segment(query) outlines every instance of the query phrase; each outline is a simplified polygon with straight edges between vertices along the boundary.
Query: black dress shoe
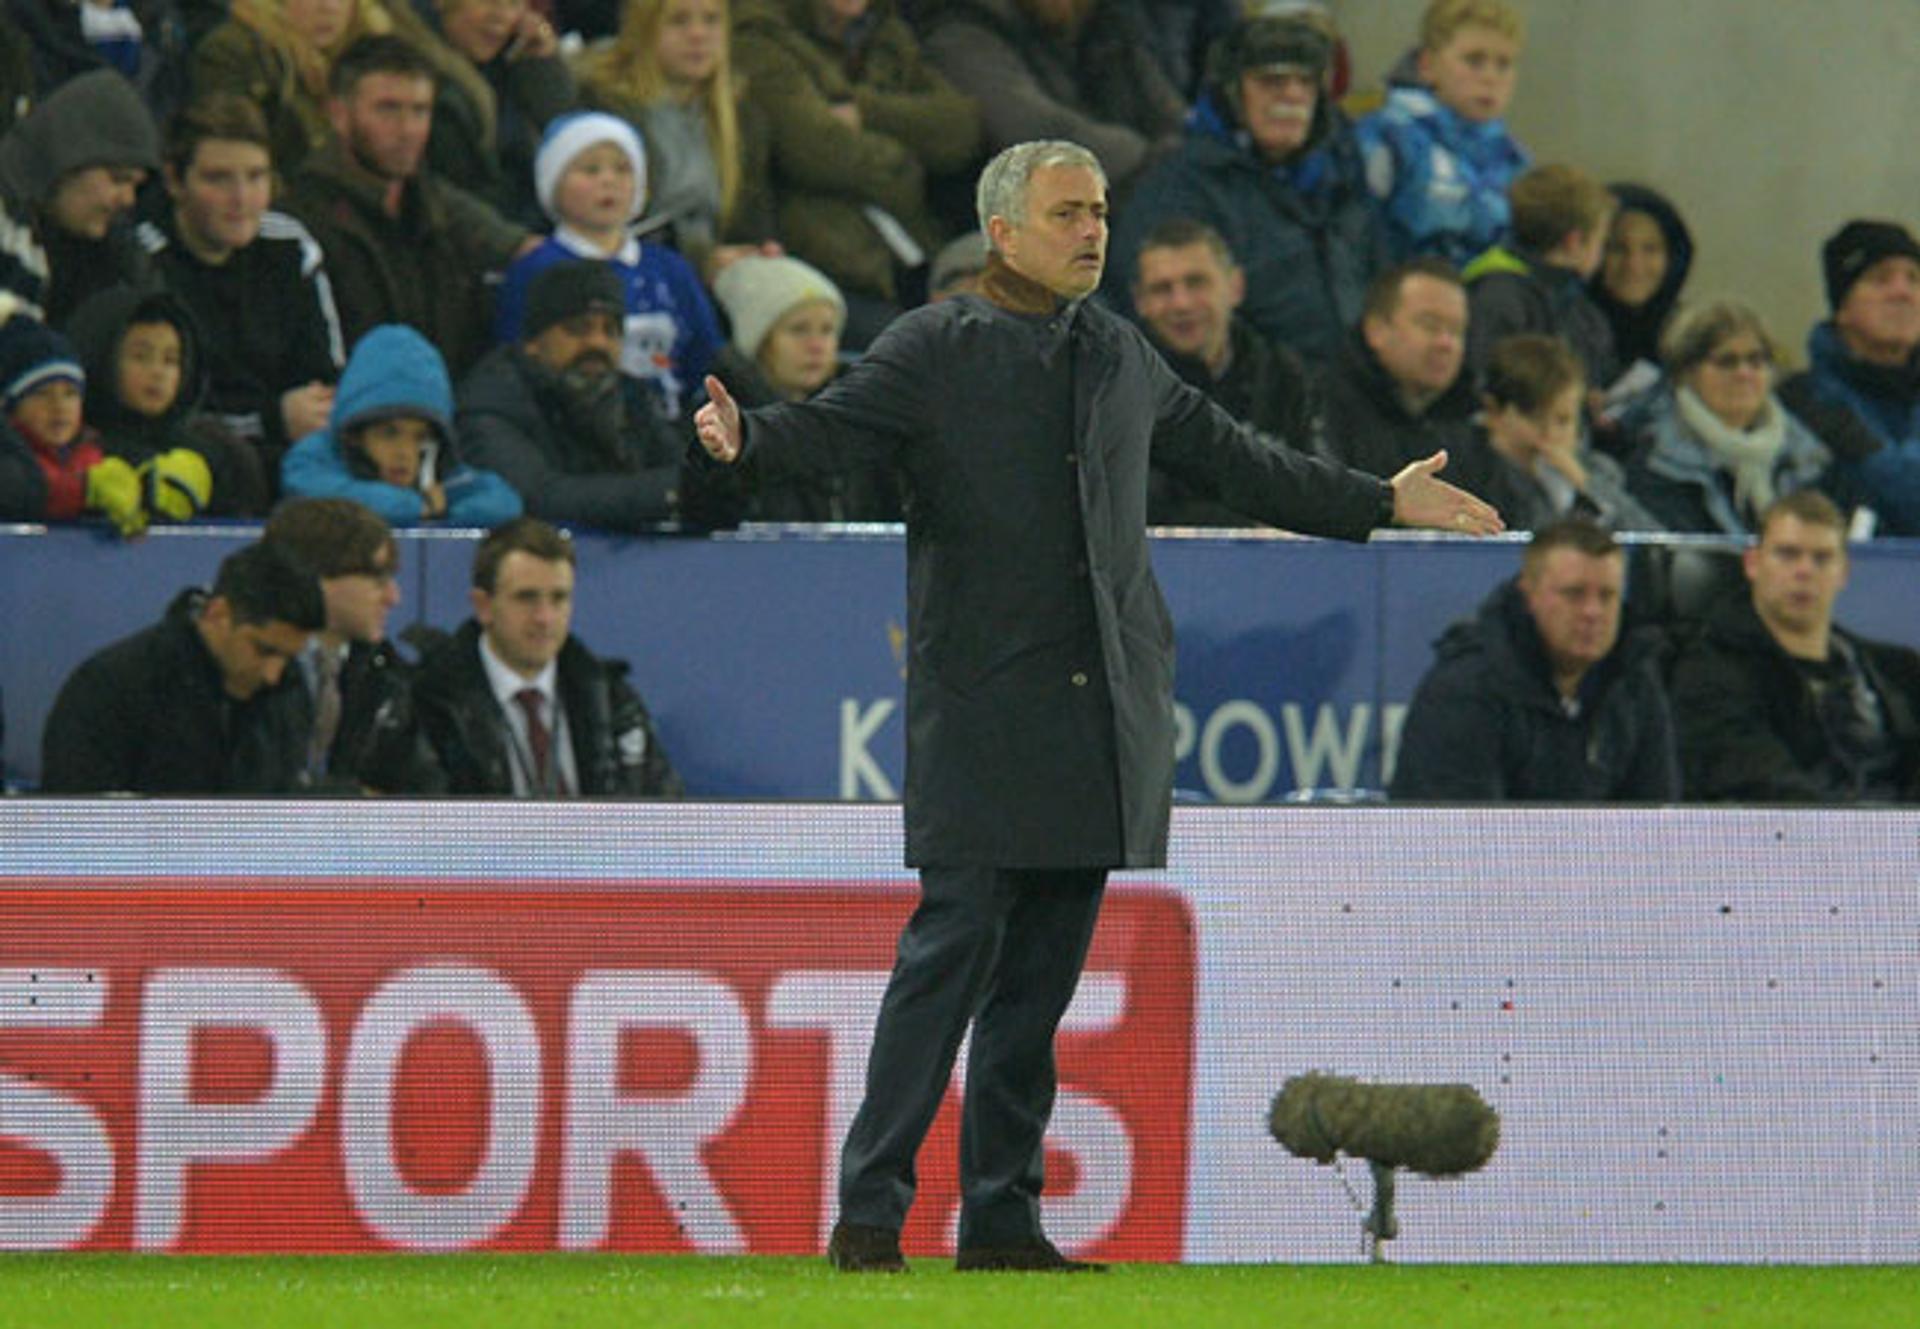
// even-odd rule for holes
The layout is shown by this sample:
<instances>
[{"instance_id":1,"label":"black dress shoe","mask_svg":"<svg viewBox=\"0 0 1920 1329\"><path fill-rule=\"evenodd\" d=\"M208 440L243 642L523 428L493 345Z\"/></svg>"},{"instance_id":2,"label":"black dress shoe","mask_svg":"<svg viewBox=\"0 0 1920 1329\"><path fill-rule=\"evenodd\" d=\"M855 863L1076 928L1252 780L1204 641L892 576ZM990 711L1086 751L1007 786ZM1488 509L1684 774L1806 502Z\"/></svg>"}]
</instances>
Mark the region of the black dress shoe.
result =
<instances>
[{"instance_id":1,"label":"black dress shoe","mask_svg":"<svg viewBox=\"0 0 1920 1329\"><path fill-rule=\"evenodd\" d=\"M900 1250L897 1232L880 1227L841 1221L834 1226L827 1249L828 1262L836 1269L845 1272L870 1273L906 1273L908 1268Z\"/></svg>"},{"instance_id":2,"label":"black dress shoe","mask_svg":"<svg viewBox=\"0 0 1920 1329\"><path fill-rule=\"evenodd\" d=\"M1011 1245L964 1248L958 1252L955 1266L957 1271L1007 1271L1065 1273L1106 1272L1107 1264L1073 1259L1064 1255L1045 1237L1036 1237L1027 1241Z\"/></svg>"}]
</instances>

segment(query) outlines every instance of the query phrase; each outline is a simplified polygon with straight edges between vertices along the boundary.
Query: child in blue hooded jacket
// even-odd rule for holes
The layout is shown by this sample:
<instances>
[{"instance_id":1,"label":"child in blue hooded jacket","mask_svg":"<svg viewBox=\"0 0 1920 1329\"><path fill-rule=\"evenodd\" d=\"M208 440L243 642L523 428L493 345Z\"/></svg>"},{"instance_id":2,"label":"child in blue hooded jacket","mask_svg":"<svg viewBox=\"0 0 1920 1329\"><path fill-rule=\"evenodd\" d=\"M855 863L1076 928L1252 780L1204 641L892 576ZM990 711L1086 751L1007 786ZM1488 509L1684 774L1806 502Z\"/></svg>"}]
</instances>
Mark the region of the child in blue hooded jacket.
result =
<instances>
[{"instance_id":1,"label":"child in blue hooded jacket","mask_svg":"<svg viewBox=\"0 0 1920 1329\"><path fill-rule=\"evenodd\" d=\"M418 332L404 324L375 326L355 345L339 383L328 426L303 438L282 457L282 491L287 498L333 497L357 500L397 527L444 520L449 525L492 527L522 515L523 503L517 492L494 472L460 465L453 448L451 385L442 355Z\"/></svg>"}]
</instances>

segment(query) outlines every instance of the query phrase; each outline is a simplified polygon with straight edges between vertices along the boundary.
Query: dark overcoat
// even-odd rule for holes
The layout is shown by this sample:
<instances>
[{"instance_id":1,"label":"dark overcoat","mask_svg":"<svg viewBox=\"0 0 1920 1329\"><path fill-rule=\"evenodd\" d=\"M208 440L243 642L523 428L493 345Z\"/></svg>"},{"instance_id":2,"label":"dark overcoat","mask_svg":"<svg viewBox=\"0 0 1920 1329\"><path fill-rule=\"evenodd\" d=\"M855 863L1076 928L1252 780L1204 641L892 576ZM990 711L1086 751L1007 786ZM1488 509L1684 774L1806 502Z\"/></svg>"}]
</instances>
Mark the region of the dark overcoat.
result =
<instances>
[{"instance_id":1,"label":"dark overcoat","mask_svg":"<svg viewBox=\"0 0 1920 1329\"><path fill-rule=\"evenodd\" d=\"M1145 533L1149 462L1279 527L1358 540L1392 515L1392 490L1383 482L1282 447L1241 425L1172 373L1137 329L1094 301L1060 305L1038 287L999 267L988 270L992 299L966 295L912 311L894 322L852 369L812 401L749 412L744 454L765 472L834 470L862 460L892 461L908 486L907 862L912 865L981 865L1007 868L1148 867L1164 864L1174 752L1172 624L1150 566Z\"/></svg>"}]
</instances>

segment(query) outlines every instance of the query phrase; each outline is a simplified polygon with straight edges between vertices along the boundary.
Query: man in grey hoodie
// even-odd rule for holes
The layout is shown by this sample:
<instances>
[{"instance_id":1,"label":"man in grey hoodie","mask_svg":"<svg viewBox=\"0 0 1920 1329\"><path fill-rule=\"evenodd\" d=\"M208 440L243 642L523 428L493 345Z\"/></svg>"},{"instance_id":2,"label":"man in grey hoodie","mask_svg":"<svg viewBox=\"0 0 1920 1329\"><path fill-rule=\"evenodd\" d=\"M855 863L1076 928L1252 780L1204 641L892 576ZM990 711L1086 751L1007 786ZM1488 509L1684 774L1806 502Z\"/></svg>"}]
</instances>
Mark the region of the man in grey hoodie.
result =
<instances>
[{"instance_id":1,"label":"man in grey hoodie","mask_svg":"<svg viewBox=\"0 0 1920 1329\"><path fill-rule=\"evenodd\" d=\"M98 70L69 81L41 103L0 140L0 320L15 311L55 324L91 290L120 281L144 285L146 262L125 221L140 182L159 166L158 135L148 112L131 85L116 71Z\"/></svg>"}]
</instances>

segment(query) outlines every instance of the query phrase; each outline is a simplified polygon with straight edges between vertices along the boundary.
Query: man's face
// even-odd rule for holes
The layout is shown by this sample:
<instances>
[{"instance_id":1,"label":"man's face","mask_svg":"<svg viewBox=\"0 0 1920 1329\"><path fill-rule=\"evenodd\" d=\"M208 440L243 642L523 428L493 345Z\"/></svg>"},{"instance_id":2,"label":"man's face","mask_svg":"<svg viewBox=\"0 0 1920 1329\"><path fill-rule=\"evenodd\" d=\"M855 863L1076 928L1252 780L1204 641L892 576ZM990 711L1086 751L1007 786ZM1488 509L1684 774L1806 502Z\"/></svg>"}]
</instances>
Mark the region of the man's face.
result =
<instances>
[{"instance_id":1,"label":"man's face","mask_svg":"<svg viewBox=\"0 0 1920 1329\"><path fill-rule=\"evenodd\" d=\"M134 167L94 166L71 172L58 180L47 204L47 215L55 226L81 238L95 240L105 238L115 218L133 207L137 188L145 177L145 171Z\"/></svg>"},{"instance_id":2,"label":"man's face","mask_svg":"<svg viewBox=\"0 0 1920 1329\"><path fill-rule=\"evenodd\" d=\"M1517 76L1518 43L1493 28L1469 24L1457 31L1443 47L1420 53L1418 68L1421 79L1430 85L1436 99L1468 121L1483 123L1503 115L1512 96Z\"/></svg>"},{"instance_id":3,"label":"man's face","mask_svg":"<svg viewBox=\"0 0 1920 1329\"><path fill-rule=\"evenodd\" d=\"M1758 544L1744 552L1743 565L1751 586L1754 607L1761 620L1777 632L1801 633L1824 630L1831 624L1834 601L1847 582L1848 564L1842 533L1833 527L1805 522L1793 514L1777 514L1762 533Z\"/></svg>"},{"instance_id":4,"label":"man's face","mask_svg":"<svg viewBox=\"0 0 1920 1329\"><path fill-rule=\"evenodd\" d=\"M199 618L200 633L221 672L224 691L232 698L244 701L279 683L290 660L303 650L311 634L295 625L278 620L253 624L236 622L229 602L222 595L209 598Z\"/></svg>"},{"instance_id":5,"label":"man's face","mask_svg":"<svg viewBox=\"0 0 1920 1329\"><path fill-rule=\"evenodd\" d=\"M1232 315L1244 297L1244 277L1239 267L1225 267L1209 245L1204 242L1175 247L1144 248L1138 255L1138 279L1134 293L1136 311L1162 344L1178 354L1213 363L1227 346Z\"/></svg>"},{"instance_id":6,"label":"man's face","mask_svg":"<svg viewBox=\"0 0 1920 1329\"><path fill-rule=\"evenodd\" d=\"M1871 352L1909 356L1920 343L1920 263L1901 255L1883 259L1867 269L1849 290L1835 316L1835 324L1847 344L1858 353Z\"/></svg>"},{"instance_id":7,"label":"man's face","mask_svg":"<svg viewBox=\"0 0 1920 1329\"><path fill-rule=\"evenodd\" d=\"M555 374L575 374L597 379L613 373L617 366L622 331L620 319L611 312L591 311L572 316L550 325L526 342L526 350L536 362Z\"/></svg>"},{"instance_id":8,"label":"man's face","mask_svg":"<svg viewBox=\"0 0 1920 1329\"><path fill-rule=\"evenodd\" d=\"M249 245L256 237L271 196L271 160L267 149L256 144L234 140L206 140L200 143L184 174L167 169L166 184L174 205L177 223L194 249L225 255Z\"/></svg>"},{"instance_id":9,"label":"man's face","mask_svg":"<svg viewBox=\"0 0 1920 1329\"><path fill-rule=\"evenodd\" d=\"M1519 585L1555 673L1583 671L1604 659L1616 644L1621 619L1625 556L1619 552L1595 557L1563 545L1547 552L1532 572L1522 571Z\"/></svg>"},{"instance_id":10,"label":"man's face","mask_svg":"<svg viewBox=\"0 0 1920 1329\"><path fill-rule=\"evenodd\" d=\"M1466 295L1459 285L1417 272L1402 281L1399 301L1390 318L1365 318L1362 327L1364 339L1390 377L1405 390L1423 396L1438 396L1453 385L1463 362L1468 315Z\"/></svg>"},{"instance_id":11,"label":"man's face","mask_svg":"<svg viewBox=\"0 0 1920 1329\"><path fill-rule=\"evenodd\" d=\"M329 115L335 130L364 169L388 181L406 180L418 174L431 128L433 85L429 78L406 74L374 72L364 75L344 97L329 101Z\"/></svg>"},{"instance_id":12,"label":"man's face","mask_svg":"<svg viewBox=\"0 0 1920 1329\"><path fill-rule=\"evenodd\" d=\"M381 550L367 570L321 579L321 586L325 602L328 631L350 642L376 643L386 638L388 616L401 600L396 548L391 543Z\"/></svg>"},{"instance_id":13,"label":"man's face","mask_svg":"<svg viewBox=\"0 0 1920 1329\"><path fill-rule=\"evenodd\" d=\"M575 574L573 566L564 560L545 560L518 550L508 553L499 565L492 593L476 588L470 592L474 613L497 657L525 678L537 674L556 658L569 635Z\"/></svg>"},{"instance_id":14,"label":"man's face","mask_svg":"<svg viewBox=\"0 0 1920 1329\"><path fill-rule=\"evenodd\" d=\"M1091 167L1058 165L1038 168L1028 182L1025 219L1016 224L1003 217L992 217L988 225L996 247L1012 268L1060 296L1072 299L1090 294L1099 284L1108 240L1107 199L1100 177Z\"/></svg>"},{"instance_id":15,"label":"man's face","mask_svg":"<svg viewBox=\"0 0 1920 1329\"><path fill-rule=\"evenodd\" d=\"M1289 66L1243 71L1239 85L1241 114L1247 131L1261 157L1270 163L1282 160L1300 148L1309 138L1318 94L1318 85L1311 72Z\"/></svg>"}]
</instances>

